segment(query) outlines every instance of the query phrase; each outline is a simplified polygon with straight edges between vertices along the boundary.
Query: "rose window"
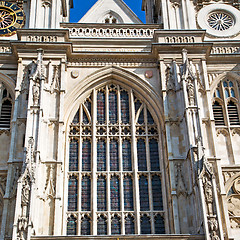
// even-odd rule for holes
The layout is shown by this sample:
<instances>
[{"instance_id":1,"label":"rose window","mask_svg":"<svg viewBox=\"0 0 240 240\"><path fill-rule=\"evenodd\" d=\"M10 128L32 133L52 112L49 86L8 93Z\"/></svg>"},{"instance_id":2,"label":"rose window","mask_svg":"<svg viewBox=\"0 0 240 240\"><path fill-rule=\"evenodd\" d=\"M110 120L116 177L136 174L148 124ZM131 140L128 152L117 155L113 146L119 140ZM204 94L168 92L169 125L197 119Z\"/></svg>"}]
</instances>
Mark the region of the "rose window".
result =
<instances>
[{"instance_id":1,"label":"rose window","mask_svg":"<svg viewBox=\"0 0 240 240\"><path fill-rule=\"evenodd\" d=\"M4 10L0 10L0 29L5 28L12 24L12 23L14 19L13 20L13 15L10 13Z\"/></svg>"},{"instance_id":2,"label":"rose window","mask_svg":"<svg viewBox=\"0 0 240 240\"><path fill-rule=\"evenodd\" d=\"M215 13L211 13L208 17L208 20L207 20L210 27L214 29L214 30L223 31L228 29L234 25L234 21L231 15L228 14L223 12L213 12Z\"/></svg>"}]
</instances>

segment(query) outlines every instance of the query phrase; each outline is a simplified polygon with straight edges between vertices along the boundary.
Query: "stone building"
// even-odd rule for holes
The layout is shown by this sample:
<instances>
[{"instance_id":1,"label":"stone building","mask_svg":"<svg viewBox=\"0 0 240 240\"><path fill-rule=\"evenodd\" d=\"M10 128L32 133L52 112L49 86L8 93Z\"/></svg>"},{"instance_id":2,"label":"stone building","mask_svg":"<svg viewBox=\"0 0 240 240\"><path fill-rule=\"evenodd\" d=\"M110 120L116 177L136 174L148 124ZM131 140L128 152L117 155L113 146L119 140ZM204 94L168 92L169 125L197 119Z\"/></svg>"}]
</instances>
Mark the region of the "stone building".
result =
<instances>
[{"instance_id":1,"label":"stone building","mask_svg":"<svg viewBox=\"0 0 240 240\"><path fill-rule=\"evenodd\" d=\"M207 240L240 239L240 125L239 117L240 99L240 21L239 0L143 0L142 7L146 14L147 24L143 24L122 0L99 0L78 23L69 23L69 9L74 6L72 0L0 0L0 205L1 239L25 240L96 239L162 239Z\"/></svg>"}]
</instances>

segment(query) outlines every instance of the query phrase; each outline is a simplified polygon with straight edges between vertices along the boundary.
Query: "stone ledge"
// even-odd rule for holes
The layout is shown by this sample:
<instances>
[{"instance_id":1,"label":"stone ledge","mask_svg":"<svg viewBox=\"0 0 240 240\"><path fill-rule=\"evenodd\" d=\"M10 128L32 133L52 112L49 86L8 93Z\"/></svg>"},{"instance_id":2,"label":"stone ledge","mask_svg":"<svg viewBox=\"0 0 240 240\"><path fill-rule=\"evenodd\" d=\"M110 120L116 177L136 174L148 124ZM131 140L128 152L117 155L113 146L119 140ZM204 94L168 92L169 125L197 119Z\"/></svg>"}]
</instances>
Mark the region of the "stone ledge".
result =
<instances>
[{"instance_id":1,"label":"stone ledge","mask_svg":"<svg viewBox=\"0 0 240 240\"><path fill-rule=\"evenodd\" d=\"M143 240L147 239L156 240L204 240L206 236L202 235L174 235L176 234L170 235L165 234L163 235L142 235L122 236L118 235L114 236L37 236L31 237L31 240Z\"/></svg>"}]
</instances>

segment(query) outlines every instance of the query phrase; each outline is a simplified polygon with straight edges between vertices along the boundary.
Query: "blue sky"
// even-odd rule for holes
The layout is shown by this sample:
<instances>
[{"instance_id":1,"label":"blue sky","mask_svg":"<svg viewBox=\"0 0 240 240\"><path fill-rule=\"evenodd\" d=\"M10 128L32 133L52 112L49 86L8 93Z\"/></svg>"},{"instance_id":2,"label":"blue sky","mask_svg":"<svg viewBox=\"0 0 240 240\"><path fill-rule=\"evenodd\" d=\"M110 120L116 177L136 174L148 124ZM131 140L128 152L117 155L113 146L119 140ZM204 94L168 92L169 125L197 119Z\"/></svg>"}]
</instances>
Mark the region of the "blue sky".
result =
<instances>
[{"instance_id":1,"label":"blue sky","mask_svg":"<svg viewBox=\"0 0 240 240\"><path fill-rule=\"evenodd\" d=\"M73 0L74 2L74 7L70 12L70 22L78 22L85 14L97 1L98 0ZM141 11L142 0L123 0L140 19L141 21L145 23L145 15L144 11Z\"/></svg>"}]
</instances>

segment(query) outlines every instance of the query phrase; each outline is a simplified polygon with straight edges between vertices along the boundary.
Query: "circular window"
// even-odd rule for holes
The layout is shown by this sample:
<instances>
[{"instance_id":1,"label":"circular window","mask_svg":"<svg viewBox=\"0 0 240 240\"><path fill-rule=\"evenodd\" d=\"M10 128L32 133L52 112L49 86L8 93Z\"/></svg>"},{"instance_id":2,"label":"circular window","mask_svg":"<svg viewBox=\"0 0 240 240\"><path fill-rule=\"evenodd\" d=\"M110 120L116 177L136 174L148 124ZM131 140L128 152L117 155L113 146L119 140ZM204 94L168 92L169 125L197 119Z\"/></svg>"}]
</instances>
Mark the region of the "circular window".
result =
<instances>
[{"instance_id":1,"label":"circular window","mask_svg":"<svg viewBox=\"0 0 240 240\"><path fill-rule=\"evenodd\" d=\"M219 37L229 37L237 34L240 30L238 26L240 25L240 11L233 7L229 5L223 4L211 4L201 9L198 14L197 18L198 24L202 29L206 29L206 32L210 35L216 36Z\"/></svg>"},{"instance_id":2,"label":"circular window","mask_svg":"<svg viewBox=\"0 0 240 240\"><path fill-rule=\"evenodd\" d=\"M212 12L214 13L210 13L209 17L208 15L208 20L207 20L210 27L218 31L223 31L228 29L234 25L234 20L232 16L230 14L222 12Z\"/></svg>"}]
</instances>

